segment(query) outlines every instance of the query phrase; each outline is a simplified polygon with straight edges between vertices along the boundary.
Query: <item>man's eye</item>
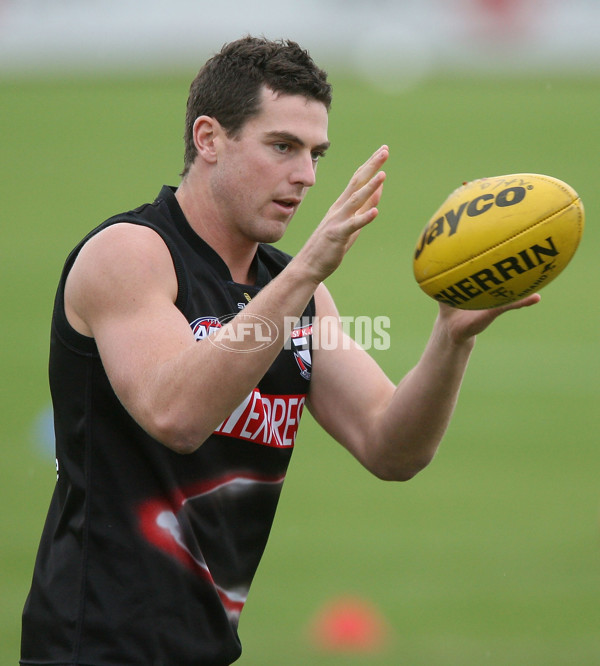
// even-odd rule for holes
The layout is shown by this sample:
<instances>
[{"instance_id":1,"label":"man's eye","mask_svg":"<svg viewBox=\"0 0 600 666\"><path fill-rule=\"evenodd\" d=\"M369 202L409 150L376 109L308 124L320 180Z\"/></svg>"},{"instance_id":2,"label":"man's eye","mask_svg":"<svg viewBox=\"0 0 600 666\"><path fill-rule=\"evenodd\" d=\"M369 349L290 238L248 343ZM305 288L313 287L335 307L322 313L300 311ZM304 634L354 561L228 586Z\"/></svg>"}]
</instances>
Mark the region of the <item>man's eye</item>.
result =
<instances>
[{"instance_id":1,"label":"man's eye","mask_svg":"<svg viewBox=\"0 0 600 666\"><path fill-rule=\"evenodd\" d=\"M314 162L318 162L321 159L325 157L325 153L321 151L313 151L315 152L311 153L312 159Z\"/></svg>"},{"instance_id":2,"label":"man's eye","mask_svg":"<svg viewBox=\"0 0 600 666\"><path fill-rule=\"evenodd\" d=\"M276 151L281 153L285 153L289 151L289 145L285 143L278 143L274 145Z\"/></svg>"}]
</instances>

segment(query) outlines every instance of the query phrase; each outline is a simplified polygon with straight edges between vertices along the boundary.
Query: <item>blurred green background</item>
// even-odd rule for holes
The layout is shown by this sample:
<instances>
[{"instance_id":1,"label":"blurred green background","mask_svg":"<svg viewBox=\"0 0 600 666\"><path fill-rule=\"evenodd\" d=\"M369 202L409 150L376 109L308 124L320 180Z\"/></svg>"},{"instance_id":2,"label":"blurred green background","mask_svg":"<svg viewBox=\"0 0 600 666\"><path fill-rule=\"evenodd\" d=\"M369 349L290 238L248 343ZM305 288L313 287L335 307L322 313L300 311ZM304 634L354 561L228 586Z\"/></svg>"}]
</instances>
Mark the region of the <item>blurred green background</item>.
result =
<instances>
[{"instance_id":1,"label":"blurred green background","mask_svg":"<svg viewBox=\"0 0 600 666\"><path fill-rule=\"evenodd\" d=\"M436 305L412 281L411 253L424 224L449 193L466 179L519 172L545 172L568 182L582 195L588 220L582 244L565 273L542 292L541 305L502 318L478 340L456 413L439 455L427 470L405 485L376 481L305 416L272 536L241 619L244 665L402 664L408 666L600 665L600 495L598 307L599 189L600 77L499 76L428 78L399 93L384 92L342 73L331 72L335 93L330 125L331 151L319 167L319 180L280 246L294 253L345 185L355 168L382 142L392 149L380 218L365 231L329 284L343 315L390 316L391 349L371 352L393 379L398 380L419 358L436 314ZM153 199L163 183L177 184L182 161L183 114L193 70L174 75L0 79L2 222L1 263L4 314L0 350L2 400L0 443L2 454L0 580L0 664L15 664L18 659L21 609L27 593L37 544L56 475L43 418L50 403L46 375L50 317L56 281L68 251L90 228L112 214ZM307 628L324 603L349 593L375 603L391 628L390 642L377 654L324 653L311 642Z\"/></svg>"}]
</instances>

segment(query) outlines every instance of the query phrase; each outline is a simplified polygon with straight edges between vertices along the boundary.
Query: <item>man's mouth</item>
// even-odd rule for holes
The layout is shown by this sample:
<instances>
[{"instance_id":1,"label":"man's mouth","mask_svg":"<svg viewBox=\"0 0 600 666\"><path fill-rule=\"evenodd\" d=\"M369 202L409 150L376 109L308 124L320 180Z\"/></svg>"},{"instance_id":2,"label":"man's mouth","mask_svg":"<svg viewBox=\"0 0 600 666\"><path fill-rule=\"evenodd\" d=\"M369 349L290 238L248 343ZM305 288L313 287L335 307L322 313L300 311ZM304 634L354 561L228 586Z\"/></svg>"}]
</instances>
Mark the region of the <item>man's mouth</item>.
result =
<instances>
[{"instance_id":1,"label":"man's mouth","mask_svg":"<svg viewBox=\"0 0 600 666\"><path fill-rule=\"evenodd\" d=\"M288 199L278 199L274 200L274 203L283 208L289 212L293 211L300 203L300 200L295 198Z\"/></svg>"}]
</instances>

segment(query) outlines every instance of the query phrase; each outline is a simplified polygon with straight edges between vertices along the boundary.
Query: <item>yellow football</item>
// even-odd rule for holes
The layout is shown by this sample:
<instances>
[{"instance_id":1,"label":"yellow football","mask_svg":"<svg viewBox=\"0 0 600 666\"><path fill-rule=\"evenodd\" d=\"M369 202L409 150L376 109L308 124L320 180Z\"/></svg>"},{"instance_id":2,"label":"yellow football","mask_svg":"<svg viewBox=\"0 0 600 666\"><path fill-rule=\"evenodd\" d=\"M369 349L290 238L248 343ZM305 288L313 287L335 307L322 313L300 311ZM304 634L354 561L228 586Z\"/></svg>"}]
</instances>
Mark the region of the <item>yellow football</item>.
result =
<instances>
[{"instance_id":1,"label":"yellow football","mask_svg":"<svg viewBox=\"0 0 600 666\"><path fill-rule=\"evenodd\" d=\"M414 276L421 289L434 299L460 309L486 309L513 302L537 291L548 284L564 270L576 251L584 229L584 209L581 199L572 187L552 176L524 173L479 179L466 183L451 194L426 225L416 246L413 263Z\"/></svg>"}]
</instances>

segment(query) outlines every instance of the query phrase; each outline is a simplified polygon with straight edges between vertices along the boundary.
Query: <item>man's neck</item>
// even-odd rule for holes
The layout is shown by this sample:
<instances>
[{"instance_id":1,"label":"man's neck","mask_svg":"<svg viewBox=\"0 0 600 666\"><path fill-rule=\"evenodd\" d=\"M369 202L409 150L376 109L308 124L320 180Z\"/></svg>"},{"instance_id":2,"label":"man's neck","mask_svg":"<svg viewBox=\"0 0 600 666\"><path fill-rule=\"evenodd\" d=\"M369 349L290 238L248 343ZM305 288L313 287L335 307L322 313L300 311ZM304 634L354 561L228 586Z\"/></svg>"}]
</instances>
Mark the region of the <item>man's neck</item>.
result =
<instances>
[{"instance_id":1,"label":"man's neck","mask_svg":"<svg viewBox=\"0 0 600 666\"><path fill-rule=\"evenodd\" d=\"M190 184L184 180L175 194L182 211L193 230L218 254L228 267L234 281L243 284L253 284L256 278L253 268L253 261L259 244L243 238L233 236L228 228L219 220L214 208L209 202L204 201L201 193L195 192Z\"/></svg>"}]
</instances>

